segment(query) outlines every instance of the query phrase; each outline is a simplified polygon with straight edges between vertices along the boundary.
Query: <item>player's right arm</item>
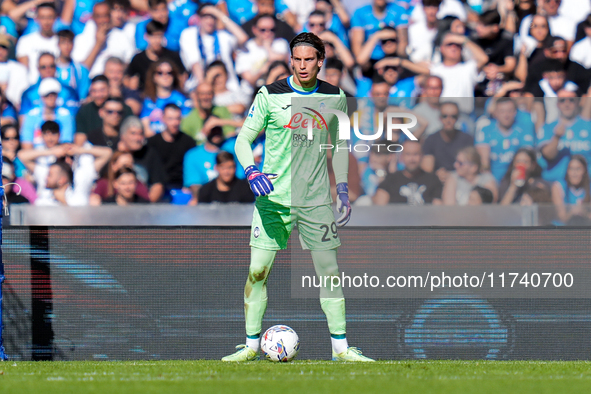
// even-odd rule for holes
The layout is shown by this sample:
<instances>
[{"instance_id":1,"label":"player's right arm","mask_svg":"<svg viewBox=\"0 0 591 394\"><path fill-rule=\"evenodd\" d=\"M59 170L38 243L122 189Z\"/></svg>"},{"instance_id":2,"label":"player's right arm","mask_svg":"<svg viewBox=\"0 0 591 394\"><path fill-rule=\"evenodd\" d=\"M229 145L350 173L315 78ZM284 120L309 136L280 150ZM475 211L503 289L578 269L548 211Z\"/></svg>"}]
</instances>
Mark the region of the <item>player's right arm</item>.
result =
<instances>
[{"instance_id":1,"label":"player's right arm","mask_svg":"<svg viewBox=\"0 0 591 394\"><path fill-rule=\"evenodd\" d=\"M260 131L266 128L269 119L268 112L268 95L266 87L263 86L259 91L255 97L254 103L250 107L247 117L241 129L236 141L235 148L236 155L239 161L245 169L245 173L251 189L256 197L270 194L274 189L270 179L276 178L276 174L264 174L259 171L255 164L252 149L252 144L258 135Z\"/></svg>"}]
</instances>

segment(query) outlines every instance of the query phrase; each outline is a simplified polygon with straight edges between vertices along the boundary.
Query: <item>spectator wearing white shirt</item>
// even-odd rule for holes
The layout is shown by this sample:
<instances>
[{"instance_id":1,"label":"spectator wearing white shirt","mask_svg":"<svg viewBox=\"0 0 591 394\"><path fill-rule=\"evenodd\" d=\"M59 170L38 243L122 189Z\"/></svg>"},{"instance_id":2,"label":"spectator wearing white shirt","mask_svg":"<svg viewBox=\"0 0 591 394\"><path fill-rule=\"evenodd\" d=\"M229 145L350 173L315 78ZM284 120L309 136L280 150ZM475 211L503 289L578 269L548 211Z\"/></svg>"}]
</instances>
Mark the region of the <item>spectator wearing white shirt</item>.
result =
<instances>
[{"instance_id":1,"label":"spectator wearing white shirt","mask_svg":"<svg viewBox=\"0 0 591 394\"><path fill-rule=\"evenodd\" d=\"M422 0L423 5L424 19L412 24L409 28L409 43L407 48L407 52L411 61L415 62L430 61L433 54L433 47L435 38L438 32L438 20L437 16L441 2L441 0Z\"/></svg>"},{"instance_id":2,"label":"spectator wearing white shirt","mask_svg":"<svg viewBox=\"0 0 591 394\"><path fill-rule=\"evenodd\" d=\"M241 76L243 84L242 85L245 91L252 92L256 86L258 86L257 82L267 73L269 65L276 60L288 61L289 57L289 45L287 41L281 38L275 38L275 22L272 16L264 14L256 17L256 21L253 30L255 38L247 41L245 45L246 51L240 51L236 59L236 73Z\"/></svg>"},{"instance_id":3,"label":"spectator wearing white shirt","mask_svg":"<svg viewBox=\"0 0 591 394\"><path fill-rule=\"evenodd\" d=\"M3 92L5 92L6 98L17 107L20 105L22 94L29 86L27 74L27 68L17 61L9 60L9 54L11 46L10 40L7 35L0 34L0 86Z\"/></svg>"},{"instance_id":4,"label":"spectator wearing white shirt","mask_svg":"<svg viewBox=\"0 0 591 394\"><path fill-rule=\"evenodd\" d=\"M437 19L442 19L447 16L455 16L463 22L467 22L467 14L465 9L461 1L457 0L442 0L437 13ZM410 14L409 19L409 23L412 24L424 21L426 19L426 15L423 8L425 6L419 2L413 9Z\"/></svg>"},{"instance_id":5,"label":"spectator wearing white shirt","mask_svg":"<svg viewBox=\"0 0 591 394\"><path fill-rule=\"evenodd\" d=\"M570 60L579 64L588 70L591 69L591 14L582 22L586 37L572 46L570 53Z\"/></svg>"},{"instance_id":6,"label":"spectator wearing white shirt","mask_svg":"<svg viewBox=\"0 0 591 394\"><path fill-rule=\"evenodd\" d=\"M110 6L111 10L110 14L111 16L111 21L113 28L119 29L123 31L127 37L130 42L135 43L136 24L129 21L131 5L129 0L106 0Z\"/></svg>"},{"instance_id":7,"label":"spectator wearing white shirt","mask_svg":"<svg viewBox=\"0 0 591 394\"><path fill-rule=\"evenodd\" d=\"M20 38L17 43L16 50L16 59L28 69L28 76L30 85L38 81L39 75L37 68L39 54L49 52L59 57L58 38L53 31L53 26L56 20L56 9L54 3L43 3L37 6L36 15L36 20L39 24L39 31L28 34Z\"/></svg>"},{"instance_id":8,"label":"spectator wearing white shirt","mask_svg":"<svg viewBox=\"0 0 591 394\"><path fill-rule=\"evenodd\" d=\"M543 0L540 14L541 13L545 15L548 19L551 34L554 36L558 36L564 38L569 44L569 49L573 42L574 42L576 30L576 25L575 21L564 15L559 12L559 8L561 4L562 0ZM524 42L528 40L529 32L532 22L533 15L529 15L523 19L519 31L520 41Z\"/></svg>"},{"instance_id":9,"label":"spectator wearing white shirt","mask_svg":"<svg viewBox=\"0 0 591 394\"><path fill-rule=\"evenodd\" d=\"M192 82L193 86L204 80L204 72L208 65L217 60L223 61L228 72L228 88L232 90L238 89L239 83L234 66L233 55L237 48L247 42L248 36L242 28L217 8L211 5L205 4L199 8L198 13L200 20L199 26L192 26L183 30L180 37L180 55L186 69L192 71ZM218 21L224 26L225 30L217 29Z\"/></svg>"},{"instance_id":10,"label":"spectator wearing white shirt","mask_svg":"<svg viewBox=\"0 0 591 394\"><path fill-rule=\"evenodd\" d=\"M96 30L90 27L90 21L85 30L75 38L72 56L73 60L84 64L90 71L90 78L103 73L106 60L111 57L117 57L128 63L136 52L135 44L129 40L127 36L123 30L112 27L111 18L111 9L108 3L104 2L99 2L94 5L92 19L96 25Z\"/></svg>"}]
</instances>

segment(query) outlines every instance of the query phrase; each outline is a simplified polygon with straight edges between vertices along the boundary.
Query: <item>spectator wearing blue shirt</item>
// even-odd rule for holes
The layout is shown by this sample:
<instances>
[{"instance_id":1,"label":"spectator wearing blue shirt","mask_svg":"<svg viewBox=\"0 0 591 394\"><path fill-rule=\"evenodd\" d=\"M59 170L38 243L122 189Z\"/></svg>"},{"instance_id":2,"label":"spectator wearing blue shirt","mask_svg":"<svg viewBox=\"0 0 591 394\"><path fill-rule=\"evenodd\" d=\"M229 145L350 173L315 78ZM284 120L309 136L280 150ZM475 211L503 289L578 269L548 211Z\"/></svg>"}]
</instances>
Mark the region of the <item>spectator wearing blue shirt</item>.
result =
<instances>
[{"instance_id":1,"label":"spectator wearing blue shirt","mask_svg":"<svg viewBox=\"0 0 591 394\"><path fill-rule=\"evenodd\" d=\"M332 32L343 40L344 44L350 48L350 44L348 34L348 29L350 25L350 16L339 0L318 0L316 3L315 9L321 11L325 14L326 22L326 29Z\"/></svg>"},{"instance_id":2,"label":"spectator wearing blue shirt","mask_svg":"<svg viewBox=\"0 0 591 394\"><path fill-rule=\"evenodd\" d=\"M295 17L288 9L286 5L280 0L256 0L256 4L248 0L226 0L230 18L241 25L244 31L248 34L250 38L256 38L252 28L256 26L258 20L256 17L260 15L271 15L275 22L275 37L287 40L288 42L295 37L294 27ZM240 9L250 9L250 12L241 13ZM282 19L278 19L277 15L283 15Z\"/></svg>"},{"instance_id":3,"label":"spectator wearing blue shirt","mask_svg":"<svg viewBox=\"0 0 591 394\"><path fill-rule=\"evenodd\" d=\"M60 54L56 60L56 77L64 86L68 86L76 91L80 101L85 100L88 95L90 85L89 70L83 65L81 63L75 62L71 59L71 53L73 48L74 34L71 30L62 30L57 33L58 39L58 46Z\"/></svg>"},{"instance_id":4,"label":"spectator wearing blue shirt","mask_svg":"<svg viewBox=\"0 0 591 394\"><path fill-rule=\"evenodd\" d=\"M38 67L40 78L38 82L23 92L19 117L23 116L33 109L42 107L42 97L39 92L40 85L45 78L55 78L56 72L56 60L53 54L48 53L44 53L39 56L38 63ZM75 90L60 83L62 87L58 93L57 106L68 109L70 113L75 114L77 111L79 103L78 96Z\"/></svg>"},{"instance_id":5,"label":"spectator wearing blue shirt","mask_svg":"<svg viewBox=\"0 0 591 394\"><path fill-rule=\"evenodd\" d=\"M58 96L63 87L59 81L54 78L44 78L39 85L38 93L41 98L41 106L33 108L25 115L20 135L22 149L29 149L38 147L43 145L41 125L51 119L60 125L60 143L69 143L73 141L74 133L74 116L68 109L58 106Z\"/></svg>"},{"instance_id":6,"label":"spectator wearing blue shirt","mask_svg":"<svg viewBox=\"0 0 591 394\"><path fill-rule=\"evenodd\" d=\"M148 44L145 38L147 24L153 20L161 23L166 26L165 37L166 42L165 47L173 51L177 51L180 49L179 44L180 33L188 24L189 19L182 20L177 17L175 21L171 21L169 8L167 0L149 0L150 18L138 23L136 27L135 38L136 46L138 50L144 50L147 48Z\"/></svg>"},{"instance_id":7,"label":"spectator wearing blue shirt","mask_svg":"<svg viewBox=\"0 0 591 394\"><path fill-rule=\"evenodd\" d=\"M92 19L93 6L100 1L98 0L65 0L62 13L62 19L65 24L71 23L71 28L75 35L82 33L87 22Z\"/></svg>"},{"instance_id":8,"label":"spectator wearing blue shirt","mask_svg":"<svg viewBox=\"0 0 591 394\"><path fill-rule=\"evenodd\" d=\"M495 120L476 133L476 147L482 158L482 165L484 170L490 170L497 181L501 180L505 174L515 154L520 147L534 147L535 136L533 123L525 124L520 124L516 121L517 113L516 103L510 98L500 98L496 103L496 107L494 113Z\"/></svg>"},{"instance_id":9,"label":"spectator wearing blue shirt","mask_svg":"<svg viewBox=\"0 0 591 394\"><path fill-rule=\"evenodd\" d=\"M581 155L575 154L570 159L565 177L556 181L552 186L552 201L555 207L558 218L565 223L574 216L586 213L582 208L584 204L589 205L591 201L590 188L591 181L589 177L588 164L586 158Z\"/></svg>"},{"instance_id":10,"label":"spectator wearing blue shirt","mask_svg":"<svg viewBox=\"0 0 591 394\"><path fill-rule=\"evenodd\" d=\"M173 62L167 59L160 59L151 65L146 76L146 84L144 92L145 97L142 111L140 117L144 126L146 137L148 138L162 131L166 127L162 121L163 110L166 105L170 103L174 103L181 108L183 116L187 115L191 109L191 101L185 97L181 91L179 74L177 69Z\"/></svg>"},{"instance_id":11,"label":"spectator wearing blue shirt","mask_svg":"<svg viewBox=\"0 0 591 394\"><path fill-rule=\"evenodd\" d=\"M323 11L315 10L309 15L306 25L306 30L318 36L325 43L326 56L325 54L326 59L335 57L341 60L348 70L352 70L356 63L352 55L347 46L341 37L326 28L326 16Z\"/></svg>"},{"instance_id":12,"label":"spectator wearing blue shirt","mask_svg":"<svg viewBox=\"0 0 591 394\"><path fill-rule=\"evenodd\" d=\"M387 3L386 0L373 0L372 4L369 4L359 8L355 12L351 20L351 29L350 36L352 53L357 57L360 54L363 43L367 41L371 35L387 26L397 29L399 42L398 49L398 54L404 55L408 39L407 35L408 21L408 16L405 9L396 3ZM375 46L371 55L371 59L377 60L385 56L381 46Z\"/></svg>"},{"instance_id":13,"label":"spectator wearing blue shirt","mask_svg":"<svg viewBox=\"0 0 591 394\"><path fill-rule=\"evenodd\" d=\"M197 198L199 190L202 186L216 178L218 174L215 168L217 155L221 150L233 153L234 140L224 140L222 127L213 127L208 135L206 141L201 145L190 150L185 154L183 166L183 186L190 189L193 196L188 205L193 205L197 203Z\"/></svg>"},{"instance_id":14,"label":"spectator wearing blue shirt","mask_svg":"<svg viewBox=\"0 0 591 394\"><path fill-rule=\"evenodd\" d=\"M564 178L571 155L575 154L579 154L585 157L588 163L591 162L591 140L590 136L591 128L591 122L587 121L580 117L579 112L579 103L580 99L576 97L576 93L562 88L558 93L558 98L553 99L557 104L559 112L559 119L551 123L547 124L543 127L539 137L540 141L539 145L542 155L540 163L544 171L542 176L545 180L553 182Z\"/></svg>"}]
</instances>

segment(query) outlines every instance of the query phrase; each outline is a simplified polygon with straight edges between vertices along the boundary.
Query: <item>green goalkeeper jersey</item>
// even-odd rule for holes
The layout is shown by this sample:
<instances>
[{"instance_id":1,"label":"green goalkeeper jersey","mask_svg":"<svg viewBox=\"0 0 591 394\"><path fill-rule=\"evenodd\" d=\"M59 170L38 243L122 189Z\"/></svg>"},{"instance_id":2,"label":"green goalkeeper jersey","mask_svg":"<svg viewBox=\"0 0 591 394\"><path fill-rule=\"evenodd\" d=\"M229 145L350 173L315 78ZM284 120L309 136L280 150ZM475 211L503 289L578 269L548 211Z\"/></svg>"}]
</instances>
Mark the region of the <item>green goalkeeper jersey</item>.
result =
<instances>
[{"instance_id":1,"label":"green goalkeeper jersey","mask_svg":"<svg viewBox=\"0 0 591 394\"><path fill-rule=\"evenodd\" d=\"M348 153L347 140L338 140L338 120L336 115L323 112L327 109L335 109L347 114L347 100L342 90L326 82L318 80L314 88L307 89L293 83L293 76L260 88L250 109L237 139L236 152L241 163L245 168L255 163L249 146L263 129L266 133L264 167L262 172L277 174L279 178L272 180L274 191L267 197L270 201L287 206L308 207L332 203L327 167L327 150L331 150L333 154L333 166L337 183L347 182L348 162ZM312 127L312 138L309 140L308 131Z\"/></svg>"}]
</instances>

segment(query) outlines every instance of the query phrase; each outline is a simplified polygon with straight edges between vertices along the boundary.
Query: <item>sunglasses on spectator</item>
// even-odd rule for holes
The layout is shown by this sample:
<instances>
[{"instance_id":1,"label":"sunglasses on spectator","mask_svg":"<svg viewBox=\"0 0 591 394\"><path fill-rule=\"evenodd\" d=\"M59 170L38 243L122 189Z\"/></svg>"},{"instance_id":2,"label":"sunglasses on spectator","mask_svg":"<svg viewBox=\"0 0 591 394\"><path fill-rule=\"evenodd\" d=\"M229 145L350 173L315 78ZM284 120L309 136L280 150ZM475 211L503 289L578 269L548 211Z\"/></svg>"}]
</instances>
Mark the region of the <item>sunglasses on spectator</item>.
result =
<instances>
[{"instance_id":1,"label":"sunglasses on spectator","mask_svg":"<svg viewBox=\"0 0 591 394\"><path fill-rule=\"evenodd\" d=\"M533 23L531 27L534 28L542 28L547 29L548 27L548 25L546 24L540 25L534 24Z\"/></svg>"},{"instance_id":2,"label":"sunglasses on spectator","mask_svg":"<svg viewBox=\"0 0 591 394\"><path fill-rule=\"evenodd\" d=\"M564 102L574 103L576 102L576 98L559 98L558 101L558 103L566 103Z\"/></svg>"},{"instance_id":3,"label":"sunglasses on spectator","mask_svg":"<svg viewBox=\"0 0 591 394\"><path fill-rule=\"evenodd\" d=\"M18 140L19 138L15 136L13 137L2 137L2 140L9 141L14 140Z\"/></svg>"},{"instance_id":4,"label":"sunglasses on spectator","mask_svg":"<svg viewBox=\"0 0 591 394\"><path fill-rule=\"evenodd\" d=\"M173 74L172 71L157 71L156 74L160 76L171 76Z\"/></svg>"},{"instance_id":5,"label":"sunglasses on spectator","mask_svg":"<svg viewBox=\"0 0 591 394\"><path fill-rule=\"evenodd\" d=\"M110 115L116 114L120 116L124 113L123 112L122 110L112 110L106 109L105 112L109 115Z\"/></svg>"},{"instance_id":6,"label":"sunglasses on spectator","mask_svg":"<svg viewBox=\"0 0 591 394\"><path fill-rule=\"evenodd\" d=\"M271 32L275 32L275 28L265 29L267 28L259 28L260 32L262 33Z\"/></svg>"},{"instance_id":7,"label":"sunglasses on spectator","mask_svg":"<svg viewBox=\"0 0 591 394\"><path fill-rule=\"evenodd\" d=\"M316 26L324 28L325 27L325 23L310 23L310 25L309 23L310 27L316 27Z\"/></svg>"},{"instance_id":8,"label":"sunglasses on spectator","mask_svg":"<svg viewBox=\"0 0 591 394\"><path fill-rule=\"evenodd\" d=\"M441 114L441 118L444 119L450 118L457 119L458 119L459 115L457 114Z\"/></svg>"},{"instance_id":9,"label":"sunglasses on spectator","mask_svg":"<svg viewBox=\"0 0 591 394\"><path fill-rule=\"evenodd\" d=\"M56 67L55 63L50 65L43 65L39 66L39 69L43 70L48 69L55 69Z\"/></svg>"},{"instance_id":10,"label":"sunglasses on spectator","mask_svg":"<svg viewBox=\"0 0 591 394\"><path fill-rule=\"evenodd\" d=\"M381 41L382 44L391 43L397 43L397 39L393 38L390 38L382 40Z\"/></svg>"},{"instance_id":11,"label":"sunglasses on spectator","mask_svg":"<svg viewBox=\"0 0 591 394\"><path fill-rule=\"evenodd\" d=\"M461 48L462 46L462 44L457 43L453 42L451 43L450 43L443 44L443 46L448 47L457 46L455 47Z\"/></svg>"}]
</instances>

